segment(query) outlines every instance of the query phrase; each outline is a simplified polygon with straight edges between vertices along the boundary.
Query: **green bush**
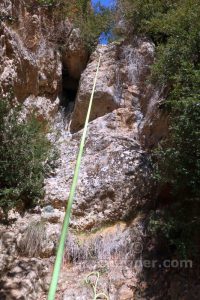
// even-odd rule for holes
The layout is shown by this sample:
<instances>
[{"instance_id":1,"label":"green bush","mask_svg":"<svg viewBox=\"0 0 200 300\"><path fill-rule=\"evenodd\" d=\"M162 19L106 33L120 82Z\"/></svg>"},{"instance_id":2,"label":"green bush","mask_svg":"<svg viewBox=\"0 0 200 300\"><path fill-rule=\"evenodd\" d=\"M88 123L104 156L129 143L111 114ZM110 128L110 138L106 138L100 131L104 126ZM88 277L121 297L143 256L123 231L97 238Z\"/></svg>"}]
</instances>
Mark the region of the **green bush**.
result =
<instances>
[{"instance_id":1,"label":"green bush","mask_svg":"<svg viewBox=\"0 0 200 300\"><path fill-rule=\"evenodd\" d=\"M159 186L168 186L171 192L171 202L169 202L162 218L155 219L156 227L173 243L186 252L190 247L188 245L194 242L194 237L197 236L200 222L200 211L199 207L200 195L200 96L199 88L200 84L200 6L198 0L127 0L120 1L128 27L128 31L130 35L135 34L142 36L147 36L156 44L156 58L152 68L151 79L158 86L167 87L168 92L166 96L165 107L169 110L170 122L169 138L163 140L153 154L153 159L155 174L154 174ZM160 197L158 201L163 201Z\"/></svg>"},{"instance_id":2,"label":"green bush","mask_svg":"<svg viewBox=\"0 0 200 300\"><path fill-rule=\"evenodd\" d=\"M200 103L196 97L185 98L185 102L178 101L173 107L173 112L171 116L173 119L171 122L170 135L168 139L160 144L153 154L154 160L155 177L161 186L166 184L170 187L172 203L166 209L162 219L156 217L157 227L157 233L161 232L169 241L170 245L175 245L180 255L185 257L191 255L199 255L199 253L195 253L195 248L198 241L200 226L200 166ZM174 94L178 91L174 89ZM187 80L187 75L184 79ZM184 92L181 87L181 92ZM200 79L199 75L198 80Z\"/></svg>"},{"instance_id":3,"label":"green bush","mask_svg":"<svg viewBox=\"0 0 200 300\"><path fill-rule=\"evenodd\" d=\"M183 186L190 193L194 195L198 191L197 187L199 183L199 126L200 104L200 95L199 91L200 81L200 21L200 6L198 0L155 0L146 0L142 1L136 0L125 0L122 4L125 17L130 27L132 26L132 33L142 35L148 36L153 40L156 45L156 60L152 67L152 79L159 85L168 87L168 91L166 103L170 113L171 119L170 134L169 139L161 144L157 152L158 156L158 170L160 170L160 174L159 178L166 182L171 182L175 189L182 191Z\"/></svg>"},{"instance_id":4,"label":"green bush","mask_svg":"<svg viewBox=\"0 0 200 300\"><path fill-rule=\"evenodd\" d=\"M156 45L156 60L153 68L154 74L159 81L160 84L174 82L174 75L176 76L181 70L182 63L187 62L197 65L199 60L200 40L199 32L200 30L200 24L199 20L200 14L199 0L155 0L157 1L149 0L140 1L138 0L126 0L121 3L123 9L124 15L129 25L128 29L131 34L145 35L151 38Z\"/></svg>"},{"instance_id":5,"label":"green bush","mask_svg":"<svg viewBox=\"0 0 200 300\"><path fill-rule=\"evenodd\" d=\"M156 236L158 240L163 240L163 236L165 238L166 242L171 249L182 258L193 258L195 259L199 257L199 246L200 214L200 210L199 201L197 198L192 200L184 198L181 202L175 201L170 205L160 210L152 211L150 215L148 227L149 231L152 235Z\"/></svg>"},{"instance_id":6,"label":"green bush","mask_svg":"<svg viewBox=\"0 0 200 300\"><path fill-rule=\"evenodd\" d=\"M146 0L142 1L136 0L127 0L122 3L127 21L132 27L132 33L142 35L148 36L153 40L156 45L156 60L152 67L152 79L159 85L168 87L166 106L169 110L170 116L170 131L169 138L161 143L156 152L157 156L156 175L160 182L170 183L177 195L182 194L188 197L199 197L200 169L200 95L199 91L200 81L200 21L200 6L198 0L155 0Z\"/></svg>"},{"instance_id":7,"label":"green bush","mask_svg":"<svg viewBox=\"0 0 200 300\"><path fill-rule=\"evenodd\" d=\"M158 147L154 153L156 157L155 162L155 175L159 182L164 184L168 183L171 187L174 196L181 199L190 198L192 199L200 196L200 192L199 188L200 184L200 102L189 102L189 99L188 102L179 104L179 106L173 116L173 121L170 131L170 137Z\"/></svg>"},{"instance_id":8,"label":"green bush","mask_svg":"<svg viewBox=\"0 0 200 300\"><path fill-rule=\"evenodd\" d=\"M34 115L32 115L25 121L20 121L20 111L19 107L10 109L12 108L6 102L1 100L0 103L0 206L3 210L6 216L9 210L14 207L22 209L29 207L34 204L43 197L43 184L45 173L45 164L44 162L51 152L51 146L45 135L44 126L38 121Z\"/></svg>"}]
</instances>

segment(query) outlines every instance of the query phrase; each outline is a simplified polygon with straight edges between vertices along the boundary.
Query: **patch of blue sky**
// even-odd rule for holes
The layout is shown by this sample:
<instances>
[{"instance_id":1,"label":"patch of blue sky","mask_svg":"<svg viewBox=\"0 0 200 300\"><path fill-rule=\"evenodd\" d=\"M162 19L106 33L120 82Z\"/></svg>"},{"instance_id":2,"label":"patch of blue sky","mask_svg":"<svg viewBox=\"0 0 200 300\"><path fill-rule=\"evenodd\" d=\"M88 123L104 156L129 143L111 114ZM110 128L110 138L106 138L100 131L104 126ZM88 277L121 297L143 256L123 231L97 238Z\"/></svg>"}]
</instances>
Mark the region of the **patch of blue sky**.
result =
<instances>
[{"instance_id":1,"label":"patch of blue sky","mask_svg":"<svg viewBox=\"0 0 200 300\"><path fill-rule=\"evenodd\" d=\"M92 0L92 3L94 6L99 3L104 6L110 8L114 6L115 0ZM104 33L102 33L99 39L99 43L103 45L107 45L108 43L108 36Z\"/></svg>"},{"instance_id":2,"label":"patch of blue sky","mask_svg":"<svg viewBox=\"0 0 200 300\"><path fill-rule=\"evenodd\" d=\"M92 0L92 4L94 4L94 5L98 3L101 3L103 6L108 7L112 7L114 4L114 0Z\"/></svg>"}]
</instances>

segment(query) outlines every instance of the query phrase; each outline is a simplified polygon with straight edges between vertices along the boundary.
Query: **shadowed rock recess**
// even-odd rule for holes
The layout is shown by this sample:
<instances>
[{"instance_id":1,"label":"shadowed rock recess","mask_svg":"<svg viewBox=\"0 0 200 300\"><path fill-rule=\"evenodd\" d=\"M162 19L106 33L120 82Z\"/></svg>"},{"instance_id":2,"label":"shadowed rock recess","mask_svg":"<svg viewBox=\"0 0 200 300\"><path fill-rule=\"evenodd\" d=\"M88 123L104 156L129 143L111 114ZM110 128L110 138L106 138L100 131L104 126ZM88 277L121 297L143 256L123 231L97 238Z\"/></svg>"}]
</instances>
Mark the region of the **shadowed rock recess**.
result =
<instances>
[{"instance_id":1,"label":"shadowed rock recess","mask_svg":"<svg viewBox=\"0 0 200 300\"><path fill-rule=\"evenodd\" d=\"M41 207L37 206L21 215L13 210L9 212L9 225L0 224L0 300L41 300L46 298L57 245L72 180L81 136L100 52L102 57L82 164L70 224L70 233L68 238L58 287L57 300L88 300L93 298L92 287L84 282L89 272L99 272L98 290L106 294L111 300L152 299L191 299L182 297L181 287L187 282L178 276L177 285L173 284L177 275L175 271L170 277L162 270L153 269L150 280L141 263L149 252L155 254L155 242L146 235L146 222L148 213L153 206L155 193L149 152L168 133L168 117L160 108L163 98L163 91L150 84L147 80L155 54L154 44L145 38L132 38L119 43L114 42L106 46L98 45L90 57L80 36L80 31L72 26L69 21L59 19L49 7L37 5L35 1L11 0L0 0L0 84L1 98L12 99L22 104L25 116L34 110L41 121L46 121L51 130L48 136L58 149L59 155L56 169L44 180L45 194ZM160 290L155 290L158 282ZM194 287L190 286L189 295Z\"/></svg>"}]
</instances>

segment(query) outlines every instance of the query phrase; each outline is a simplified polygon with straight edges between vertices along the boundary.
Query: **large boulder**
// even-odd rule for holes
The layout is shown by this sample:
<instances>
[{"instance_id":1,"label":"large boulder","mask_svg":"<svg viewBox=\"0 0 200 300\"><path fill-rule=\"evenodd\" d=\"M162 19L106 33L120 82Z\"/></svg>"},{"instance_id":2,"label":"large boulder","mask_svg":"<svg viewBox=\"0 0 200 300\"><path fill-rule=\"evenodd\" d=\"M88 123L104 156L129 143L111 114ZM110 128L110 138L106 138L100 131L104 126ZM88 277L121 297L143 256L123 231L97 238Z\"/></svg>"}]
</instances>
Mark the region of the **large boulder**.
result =
<instances>
[{"instance_id":1,"label":"large boulder","mask_svg":"<svg viewBox=\"0 0 200 300\"><path fill-rule=\"evenodd\" d=\"M112 111L120 106L119 100L117 96L116 73L117 72L116 65L116 55L117 48L113 45L106 47L100 46L96 52L91 55L90 60L85 71L83 73L80 80L79 88L76 100L74 111L72 115L72 120L70 126L71 132L77 132L83 127L93 86L94 79L96 74L99 57L100 53L102 54L101 64L100 66L93 103L93 106L91 114L91 120L104 115Z\"/></svg>"},{"instance_id":2,"label":"large boulder","mask_svg":"<svg viewBox=\"0 0 200 300\"><path fill-rule=\"evenodd\" d=\"M73 207L73 218L71 223L74 227L83 229L101 225L105 223L127 218L134 214L138 208L144 206L148 201L148 195L150 191L151 182L150 177L150 170L148 166L148 156L141 148L136 139L137 135L137 127L136 118L133 110L121 108L95 120L90 123L84 152L76 195ZM61 136L59 142L61 153L60 165L54 176L45 180L46 200L56 207L64 207L68 198L74 170L79 145L82 131L70 136Z\"/></svg>"},{"instance_id":3,"label":"large boulder","mask_svg":"<svg viewBox=\"0 0 200 300\"><path fill-rule=\"evenodd\" d=\"M141 108L141 97L144 90L144 83L149 73L149 69L154 57L154 45L146 39L136 39L131 42L113 43L107 46L98 46L95 52L91 55L90 60L85 70L82 74L81 77L74 110L70 126L70 131L73 133L78 131L83 127L93 86L94 78L96 73L99 57L101 53L101 62L95 91L90 121L93 120L110 112L120 107L129 107L138 110L138 115Z\"/></svg>"}]
</instances>

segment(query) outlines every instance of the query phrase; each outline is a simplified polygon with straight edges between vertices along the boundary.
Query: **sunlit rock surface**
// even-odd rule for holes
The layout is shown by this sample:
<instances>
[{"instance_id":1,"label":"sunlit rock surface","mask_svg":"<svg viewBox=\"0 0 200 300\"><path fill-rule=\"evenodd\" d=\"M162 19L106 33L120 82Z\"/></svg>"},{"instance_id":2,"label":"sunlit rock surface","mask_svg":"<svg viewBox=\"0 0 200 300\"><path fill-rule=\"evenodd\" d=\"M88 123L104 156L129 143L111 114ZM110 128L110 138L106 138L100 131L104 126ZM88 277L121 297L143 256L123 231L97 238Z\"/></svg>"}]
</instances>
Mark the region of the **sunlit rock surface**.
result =
<instances>
[{"instance_id":1,"label":"sunlit rock surface","mask_svg":"<svg viewBox=\"0 0 200 300\"><path fill-rule=\"evenodd\" d=\"M97 83L93 103L93 108L91 114L91 120L110 112L120 107L128 107L140 110L141 106L140 100L143 92L144 92L141 87L149 71L149 67L153 60L154 54L154 48L153 44L145 40L136 40L129 44L121 44L113 43L107 46L98 46L95 52L91 55L90 60L85 71L82 73L74 111L72 115L72 120L70 126L71 133L77 131L83 127L94 80L98 63L99 57L101 54L101 62L99 70Z\"/></svg>"},{"instance_id":2,"label":"sunlit rock surface","mask_svg":"<svg viewBox=\"0 0 200 300\"><path fill-rule=\"evenodd\" d=\"M60 155L55 168L45 180L45 198L40 200L41 205L21 215L12 210L9 214L9 225L0 225L0 300L42 300L46 298L60 232L74 171L81 136L100 52L102 57L85 148L70 224L70 231L63 262L56 300L87 300L93 297L92 289L84 283L87 275L93 271L101 273L98 284L99 290L109 296L110 300L154 299L143 296L148 282L141 267L134 264L137 259L141 259L148 249L154 249L154 242L149 241L145 234L146 213L151 208L153 200L151 170L148 151L160 141L167 133L167 117L161 109L165 92L146 82L155 53L154 44L145 38L112 43L107 46L99 45L90 57L80 36L80 31L72 26L68 20L59 20L54 17L52 10L31 0L3 0L0 4L0 86L1 98L22 103L23 119L34 110L39 120L46 123L50 129L49 138L57 148Z\"/></svg>"},{"instance_id":3,"label":"sunlit rock surface","mask_svg":"<svg viewBox=\"0 0 200 300\"><path fill-rule=\"evenodd\" d=\"M136 118L133 110L122 108L110 113L91 122L88 129L88 135L83 156L79 180L73 207L73 212L72 225L76 228L82 229L89 228L122 219L127 218L138 209L147 204L151 190L151 184L150 171L148 165L148 156L141 148L137 140L137 127ZM61 135L60 141L61 157L59 166L54 176L46 179L45 183L46 193L46 201L50 202L54 207L64 207L68 198L81 136L82 131L71 136L63 138Z\"/></svg>"},{"instance_id":4,"label":"sunlit rock surface","mask_svg":"<svg viewBox=\"0 0 200 300\"><path fill-rule=\"evenodd\" d=\"M154 45L145 39L138 39L128 43L113 43L107 46L98 46L96 50L91 56L86 69L82 74L76 99L75 106L67 132L63 128L62 122L56 121L53 128L61 133L57 142L61 155L59 165L54 175L45 180L46 195L44 199L55 207L64 207L68 198L77 156L82 131L77 130L83 127L100 53L101 61L94 97L91 117L93 121L89 124L88 133L75 200L73 207L73 216L71 224L74 228L87 229L117 220L130 218L140 208L146 206L151 198L151 189L152 185L151 170L148 155L143 149L141 141L141 134L145 135L144 126L148 127L153 121L147 121L146 117L149 112L144 106L144 102L152 97L149 89L145 89L145 83L154 55ZM165 134L161 129L161 135ZM73 134L74 130L79 132Z\"/></svg>"}]
</instances>

